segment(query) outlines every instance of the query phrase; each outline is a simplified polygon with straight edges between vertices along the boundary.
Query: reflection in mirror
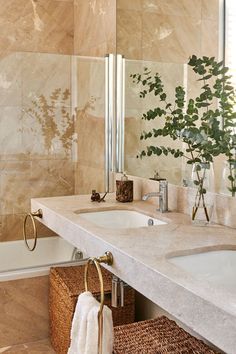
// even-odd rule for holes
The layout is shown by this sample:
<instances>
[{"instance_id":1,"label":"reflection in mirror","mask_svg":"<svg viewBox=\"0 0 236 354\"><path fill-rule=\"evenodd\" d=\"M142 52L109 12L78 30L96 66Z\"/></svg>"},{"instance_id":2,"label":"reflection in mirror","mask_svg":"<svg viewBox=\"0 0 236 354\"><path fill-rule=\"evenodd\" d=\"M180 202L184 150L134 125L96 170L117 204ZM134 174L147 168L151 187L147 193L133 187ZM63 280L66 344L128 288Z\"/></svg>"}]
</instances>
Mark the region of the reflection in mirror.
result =
<instances>
[{"instance_id":1,"label":"reflection in mirror","mask_svg":"<svg viewBox=\"0 0 236 354\"><path fill-rule=\"evenodd\" d=\"M140 140L140 136L143 131L149 131L159 123L152 120L141 120L142 114L150 109L154 108L156 99L153 95L148 96L144 99L138 94L141 90L141 86L134 83L130 76L135 73L142 73L146 67L154 73L158 72L161 77L165 77L165 89L168 94L170 100L174 103L174 96L175 92L172 88L180 85L184 86L184 71L185 69L183 64L155 62L147 61L138 61L126 60L126 109L125 132L125 170L131 174L143 177L153 178L156 173L162 178L168 178L169 182L175 184L180 184L182 176L182 163L181 159L174 159L170 156L159 156L158 158L154 155L147 159L137 159L137 155L148 145L146 140ZM176 149L181 149L181 143L177 140L171 145ZM160 145L166 145L166 137L160 137L159 142ZM156 144L154 140L148 143Z\"/></svg>"},{"instance_id":2,"label":"reflection in mirror","mask_svg":"<svg viewBox=\"0 0 236 354\"><path fill-rule=\"evenodd\" d=\"M191 0L178 2L174 1L150 0L129 3L119 0L117 4L118 10L117 15L118 35L117 42L118 52L124 54L126 58L126 82L125 133L125 170L128 174L149 178L159 177L168 179L171 183L179 185L191 185L192 177L192 166L187 165L183 158L176 159L171 156L156 156L139 160L137 156L149 143L139 139L142 131L149 131L154 127L158 130L157 121L146 121L141 119L142 115L150 109L157 107L155 97L147 97L143 99L139 97L140 88L134 83L129 74L142 73L145 67L160 74L170 101L174 103L175 86L182 85L187 93L187 100L199 96L202 85L196 78L195 74L187 64L190 57L194 54L198 57L215 57L218 62L222 56L223 11L222 6L222 1L216 0L210 1L206 0L198 1ZM214 191L232 194L225 185L222 171L225 164L225 157L221 154L215 159L214 168ZM161 137L157 145L170 146L182 150L182 145L180 141L173 141L167 137ZM217 109L217 101L213 107ZM125 21L128 17L130 21Z\"/></svg>"}]
</instances>

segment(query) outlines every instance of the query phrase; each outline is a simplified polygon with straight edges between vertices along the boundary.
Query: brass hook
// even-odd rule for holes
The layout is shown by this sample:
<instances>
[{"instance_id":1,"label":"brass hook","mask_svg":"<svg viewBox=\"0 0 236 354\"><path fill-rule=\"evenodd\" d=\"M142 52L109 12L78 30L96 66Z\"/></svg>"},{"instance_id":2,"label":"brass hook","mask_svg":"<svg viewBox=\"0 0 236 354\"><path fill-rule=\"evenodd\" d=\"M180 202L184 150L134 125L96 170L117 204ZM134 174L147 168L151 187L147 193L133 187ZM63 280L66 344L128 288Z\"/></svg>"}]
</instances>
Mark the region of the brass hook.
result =
<instances>
[{"instance_id":1,"label":"brass hook","mask_svg":"<svg viewBox=\"0 0 236 354\"><path fill-rule=\"evenodd\" d=\"M37 238L38 238L37 234L37 230L35 222L34 217L37 217L42 218L43 216L42 210L40 208L38 211L34 212L28 213L25 217L23 225L23 235L24 241L26 246L29 251L34 251L35 247L36 249L37 242ZM30 218L33 226L33 229L34 243L32 247L29 246L26 233L26 225L28 217Z\"/></svg>"},{"instance_id":2,"label":"brass hook","mask_svg":"<svg viewBox=\"0 0 236 354\"><path fill-rule=\"evenodd\" d=\"M32 216L42 218L43 217L43 213L41 209L39 209L35 212L32 212L30 213Z\"/></svg>"},{"instance_id":3,"label":"brass hook","mask_svg":"<svg viewBox=\"0 0 236 354\"><path fill-rule=\"evenodd\" d=\"M104 255L97 258L97 261L100 263L104 263L110 266L113 264L113 256L111 252L107 251Z\"/></svg>"}]
</instances>

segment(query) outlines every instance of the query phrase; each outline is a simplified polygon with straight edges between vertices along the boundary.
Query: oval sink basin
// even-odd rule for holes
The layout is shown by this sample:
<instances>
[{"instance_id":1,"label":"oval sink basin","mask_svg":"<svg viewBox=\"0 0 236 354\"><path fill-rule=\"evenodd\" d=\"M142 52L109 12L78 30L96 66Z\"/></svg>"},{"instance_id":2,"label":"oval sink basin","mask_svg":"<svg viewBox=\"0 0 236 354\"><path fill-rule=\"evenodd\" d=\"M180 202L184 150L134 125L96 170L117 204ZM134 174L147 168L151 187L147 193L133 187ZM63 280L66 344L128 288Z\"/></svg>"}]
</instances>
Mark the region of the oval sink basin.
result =
<instances>
[{"instance_id":1,"label":"oval sink basin","mask_svg":"<svg viewBox=\"0 0 236 354\"><path fill-rule=\"evenodd\" d=\"M100 227L116 229L145 227L159 225L163 225L167 223L163 221L158 219L156 219L141 213L135 211L125 210L109 210L105 211L99 211L93 212L79 213L80 217L95 224Z\"/></svg>"},{"instance_id":2,"label":"oval sink basin","mask_svg":"<svg viewBox=\"0 0 236 354\"><path fill-rule=\"evenodd\" d=\"M226 289L232 292L236 293L236 250L220 250L216 251L213 251L195 254L190 255L180 256L169 258L169 261L177 266L182 269L191 274L196 278L206 281Z\"/></svg>"}]
</instances>

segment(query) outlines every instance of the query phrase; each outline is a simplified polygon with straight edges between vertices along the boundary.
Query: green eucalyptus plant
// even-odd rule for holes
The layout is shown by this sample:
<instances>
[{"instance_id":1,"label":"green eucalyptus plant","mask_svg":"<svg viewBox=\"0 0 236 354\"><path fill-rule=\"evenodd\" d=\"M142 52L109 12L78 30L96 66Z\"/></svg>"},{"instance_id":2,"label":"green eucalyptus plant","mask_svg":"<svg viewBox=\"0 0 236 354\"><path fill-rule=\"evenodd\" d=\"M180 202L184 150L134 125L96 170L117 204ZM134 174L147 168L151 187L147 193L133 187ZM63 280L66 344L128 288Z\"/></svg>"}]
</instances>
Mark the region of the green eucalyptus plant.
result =
<instances>
[{"instance_id":1,"label":"green eucalyptus plant","mask_svg":"<svg viewBox=\"0 0 236 354\"><path fill-rule=\"evenodd\" d=\"M157 127L149 131L143 131L140 137L141 140L147 140L154 137L158 141L158 137L169 137L173 140L179 140L187 147L183 150L158 145L148 145L139 155L140 158L155 155L159 156L162 154L166 155L170 154L177 158L184 156L187 160L187 164L195 165L196 175L196 179L194 182L198 189L197 196L193 210L192 219L195 219L196 214L202 201L206 218L209 222L209 217L206 206L205 199L206 190L204 187L204 180L200 172L203 166L208 166L213 162L215 157L223 153L226 157L230 167L230 173L228 177L230 184L229 189L234 197L236 190L236 161L235 157L236 141L236 133L235 90L230 81L231 77L228 73L229 69L225 67L223 62L217 62L214 57L207 57L197 58L194 54L189 60L188 64L199 78L196 80L202 83L198 97L187 99L185 88L181 86L175 87L175 101L174 103L169 100L161 77L158 73L153 74L148 68L144 68L143 74L138 73L130 75L135 84L141 85L140 97L144 99L148 95L155 95L157 104L155 108L149 110L143 114L142 119L147 121L158 120Z\"/></svg>"}]
</instances>

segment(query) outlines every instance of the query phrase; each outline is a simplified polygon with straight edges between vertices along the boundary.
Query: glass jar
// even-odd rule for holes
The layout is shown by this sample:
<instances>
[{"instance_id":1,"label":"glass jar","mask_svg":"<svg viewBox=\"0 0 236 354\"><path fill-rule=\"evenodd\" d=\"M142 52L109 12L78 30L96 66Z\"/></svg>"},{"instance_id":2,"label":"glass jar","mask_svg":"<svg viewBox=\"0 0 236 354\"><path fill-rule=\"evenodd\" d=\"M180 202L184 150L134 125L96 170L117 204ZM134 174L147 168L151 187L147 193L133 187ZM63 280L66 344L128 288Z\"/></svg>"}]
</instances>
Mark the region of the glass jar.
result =
<instances>
[{"instance_id":1,"label":"glass jar","mask_svg":"<svg viewBox=\"0 0 236 354\"><path fill-rule=\"evenodd\" d=\"M236 195L236 190L235 192L236 185L236 181L231 181L230 179L231 175L235 180L236 178L236 163L231 163L228 161L224 161L224 165L223 167L221 180L220 193L231 196L235 197Z\"/></svg>"},{"instance_id":2,"label":"glass jar","mask_svg":"<svg viewBox=\"0 0 236 354\"><path fill-rule=\"evenodd\" d=\"M212 217L213 212L214 200L215 183L214 178L214 171L212 163L197 163L193 165L191 178L192 182L192 187L189 191L189 205L191 218L193 223L200 225L205 225L209 223Z\"/></svg>"}]
</instances>

